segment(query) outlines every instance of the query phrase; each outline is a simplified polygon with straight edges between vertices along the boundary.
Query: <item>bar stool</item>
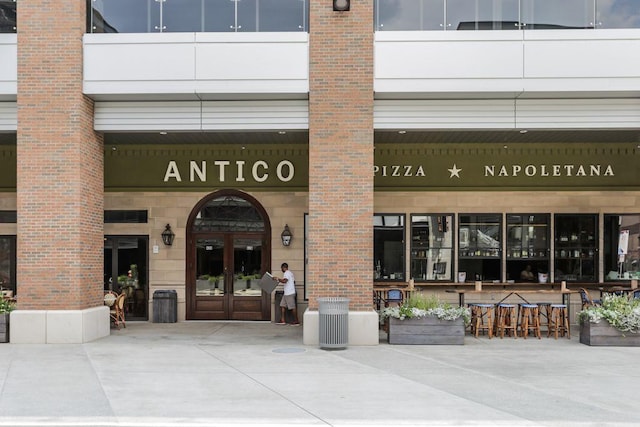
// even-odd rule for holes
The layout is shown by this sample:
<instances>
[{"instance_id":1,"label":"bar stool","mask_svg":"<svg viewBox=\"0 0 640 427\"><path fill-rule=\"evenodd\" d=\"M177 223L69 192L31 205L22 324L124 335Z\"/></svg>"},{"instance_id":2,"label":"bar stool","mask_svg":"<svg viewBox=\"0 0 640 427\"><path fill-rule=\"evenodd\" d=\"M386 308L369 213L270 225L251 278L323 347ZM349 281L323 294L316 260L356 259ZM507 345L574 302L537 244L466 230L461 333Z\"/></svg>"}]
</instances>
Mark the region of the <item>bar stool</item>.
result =
<instances>
[{"instance_id":1,"label":"bar stool","mask_svg":"<svg viewBox=\"0 0 640 427\"><path fill-rule=\"evenodd\" d=\"M551 309L550 307L552 303L550 302L536 302L539 308L540 328L545 327L546 332L548 333L550 329L550 323L549 318L550 320Z\"/></svg>"},{"instance_id":2,"label":"bar stool","mask_svg":"<svg viewBox=\"0 0 640 427\"><path fill-rule=\"evenodd\" d=\"M516 306L513 304L498 303L496 309L496 337L499 333L501 338L505 337L504 336L505 330L511 330L514 338L517 338L517 321Z\"/></svg>"},{"instance_id":3,"label":"bar stool","mask_svg":"<svg viewBox=\"0 0 640 427\"><path fill-rule=\"evenodd\" d=\"M559 333L562 337L566 333L568 338L570 338L570 331L569 326L567 304L550 304L551 312L549 320L549 325L548 336L551 336L552 329L556 340Z\"/></svg>"},{"instance_id":4,"label":"bar stool","mask_svg":"<svg viewBox=\"0 0 640 427\"><path fill-rule=\"evenodd\" d=\"M519 320L518 322L520 330L521 336L525 339L528 337L529 329L533 330L533 334L539 338L537 339L541 339L540 322L539 308L537 304L522 303L519 307Z\"/></svg>"},{"instance_id":5,"label":"bar stool","mask_svg":"<svg viewBox=\"0 0 640 427\"><path fill-rule=\"evenodd\" d=\"M494 306L493 304L479 303L470 303L468 305L471 310L471 333L477 338L480 330L487 330L488 332L489 339L491 339L493 335L493 324Z\"/></svg>"}]
</instances>

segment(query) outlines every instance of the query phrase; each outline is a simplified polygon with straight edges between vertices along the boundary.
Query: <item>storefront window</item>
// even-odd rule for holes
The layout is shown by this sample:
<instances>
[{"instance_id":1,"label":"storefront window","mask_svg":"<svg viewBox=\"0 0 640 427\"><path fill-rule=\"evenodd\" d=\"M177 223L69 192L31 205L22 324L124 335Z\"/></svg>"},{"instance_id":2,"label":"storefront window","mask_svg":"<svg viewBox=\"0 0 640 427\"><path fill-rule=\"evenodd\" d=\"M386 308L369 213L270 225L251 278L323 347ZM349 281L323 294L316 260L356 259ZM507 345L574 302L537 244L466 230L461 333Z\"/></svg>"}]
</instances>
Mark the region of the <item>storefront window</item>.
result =
<instances>
[{"instance_id":1,"label":"storefront window","mask_svg":"<svg viewBox=\"0 0 640 427\"><path fill-rule=\"evenodd\" d=\"M148 264L148 238L144 236L106 236L104 242L104 289L126 294L125 307L125 315L127 320L148 320L148 282L147 278Z\"/></svg>"},{"instance_id":2,"label":"storefront window","mask_svg":"<svg viewBox=\"0 0 640 427\"><path fill-rule=\"evenodd\" d=\"M396 214L374 214L374 279L378 281L405 281L405 258L404 254L405 216Z\"/></svg>"},{"instance_id":3,"label":"storefront window","mask_svg":"<svg viewBox=\"0 0 640 427\"><path fill-rule=\"evenodd\" d=\"M636 214L629 215L604 215L604 245L603 249L605 281L640 279L640 215Z\"/></svg>"},{"instance_id":4,"label":"storefront window","mask_svg":"<svg viewBox=\"0 0 640 427\"><path fill-rule=\"evenodd\" d=\"M506 234L506 279L518 282L543 282L549 279L550 229L550 214L508 214L506 218L507 223Z\"/></svg>"},{"instance_id":5,"label":"storefront window","mask_svg":"<svg viewBox=\"0 0 640 427\"><path fill-rule=\"evenodd\" d=\"M15 236L0 236L0 287L3 290L11 290L15 295L16 291L15 277L16 271L16 241Z\"/></svg>"},{"instance_id":6,"label":"storefront window","mask_svg":"<svg viewBox=\"0 0 640 427\"><path fill-rule=\"evenodd\" d=\"M438 280L445 281L451 281L453 268L453 219L452 215L436 214L428 215L411 215L411 277L418 281Z\"/></svg>"},{"instance_id":7,"label":"storefront window","mask_svg":"<svg viewBox=\"0 0 640 427\"><path fill-rule=\"evenodd\" d=\"M502 276L501 268L502 214L460 214L459 219L459 272L465 272L468 280L500 281Z\"/></svg>"},{"instance_id":8,"label":"storefront window","mask_svg":"<svg viewBox=\"0 0 640 427\"><path fill-rule=\"evenodd\" d=\"M597 215L571 214L556 214L555 219L555 265L554 272L556 281L596 282L598 278L597 269L598 260L597 253L598 236L597 231Z\"/></svg>"}]
</instances>

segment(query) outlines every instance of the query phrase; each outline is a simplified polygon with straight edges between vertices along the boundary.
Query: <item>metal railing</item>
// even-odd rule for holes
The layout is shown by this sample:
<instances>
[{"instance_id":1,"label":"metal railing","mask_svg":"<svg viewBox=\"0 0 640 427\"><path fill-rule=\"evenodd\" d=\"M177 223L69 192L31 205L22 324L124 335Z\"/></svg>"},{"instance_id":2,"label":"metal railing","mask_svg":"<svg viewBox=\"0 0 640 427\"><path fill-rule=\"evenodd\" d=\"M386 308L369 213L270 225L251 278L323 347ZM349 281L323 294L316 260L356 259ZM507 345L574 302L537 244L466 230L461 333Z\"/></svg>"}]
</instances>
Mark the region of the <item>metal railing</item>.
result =
<instances>
[{"instance_id":1,"label":"metal railing","mask_svg":"<svg viewBox=\"0 0 640 427\"><path fill-rule=\"evenodd\" d=\"M524 30L569 29L632 28L640 28L640 0L375 0L375 10L374 23L376 31L435 31L458 30Z\"/></svg>"},{"instance_id":2,"label":"metal railing","mask_svg":"<svg viewBox=\"0 0 640 427\"><path fill-rule=\"evenodd\" d=\"M96 33L142 33L165 32L308 32L308 0L91 0L89 32Z\"/></svg>"}]
</instances>

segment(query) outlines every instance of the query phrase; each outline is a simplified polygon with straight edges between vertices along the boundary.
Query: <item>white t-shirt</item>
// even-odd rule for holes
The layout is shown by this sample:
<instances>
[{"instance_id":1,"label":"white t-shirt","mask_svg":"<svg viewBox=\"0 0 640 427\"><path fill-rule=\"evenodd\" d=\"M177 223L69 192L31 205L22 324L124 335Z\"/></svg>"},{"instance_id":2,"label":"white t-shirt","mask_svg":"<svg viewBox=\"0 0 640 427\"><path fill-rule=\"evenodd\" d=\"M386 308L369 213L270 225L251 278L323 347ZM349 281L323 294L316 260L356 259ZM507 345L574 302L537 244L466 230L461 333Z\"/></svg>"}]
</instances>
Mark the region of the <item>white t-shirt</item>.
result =
<instances>
[{"instance_id":1,"label":"white t-shirt","mask_svg":"<svg viewBox=\"0 0 640 427\"><path fill-rule=\"evenodd\" d=\"M287 279L287 282L283 284L284 290L284 295L290 295L295 294L295 281L293 273L289 270L288 270L284 272L283 277L285 279Z\"/></svg>"}]
</instances>

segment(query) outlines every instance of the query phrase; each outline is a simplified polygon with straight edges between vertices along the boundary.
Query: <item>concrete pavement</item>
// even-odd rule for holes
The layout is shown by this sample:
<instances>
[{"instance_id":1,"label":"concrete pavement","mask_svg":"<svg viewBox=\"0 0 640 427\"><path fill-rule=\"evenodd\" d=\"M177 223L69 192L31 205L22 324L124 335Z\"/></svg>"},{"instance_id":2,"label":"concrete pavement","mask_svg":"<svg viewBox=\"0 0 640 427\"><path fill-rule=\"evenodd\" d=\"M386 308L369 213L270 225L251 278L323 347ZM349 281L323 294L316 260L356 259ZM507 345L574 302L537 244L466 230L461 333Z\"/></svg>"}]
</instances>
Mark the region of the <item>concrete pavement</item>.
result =
<instances>
[{"instance_id":1,"label":"concrete pavement","mask_svg":"<svg viewBox=\"0 0 640 427\"><path fill-rule=\"evenodd\" d=\"M464 346L391 346L382 340L380 345L329 351L302 345L302 328L258 322L184 322L173 324L129 322L126 329L113 330L110 336L91 343L59 345L0 344L0 426L160 426L319 425L532 426L640 426L640 412L637 395L640 390L640 348L590 347L578 343L577 333L570 339L495 339L466 337Z\"/></svg>"}]
</instances>

